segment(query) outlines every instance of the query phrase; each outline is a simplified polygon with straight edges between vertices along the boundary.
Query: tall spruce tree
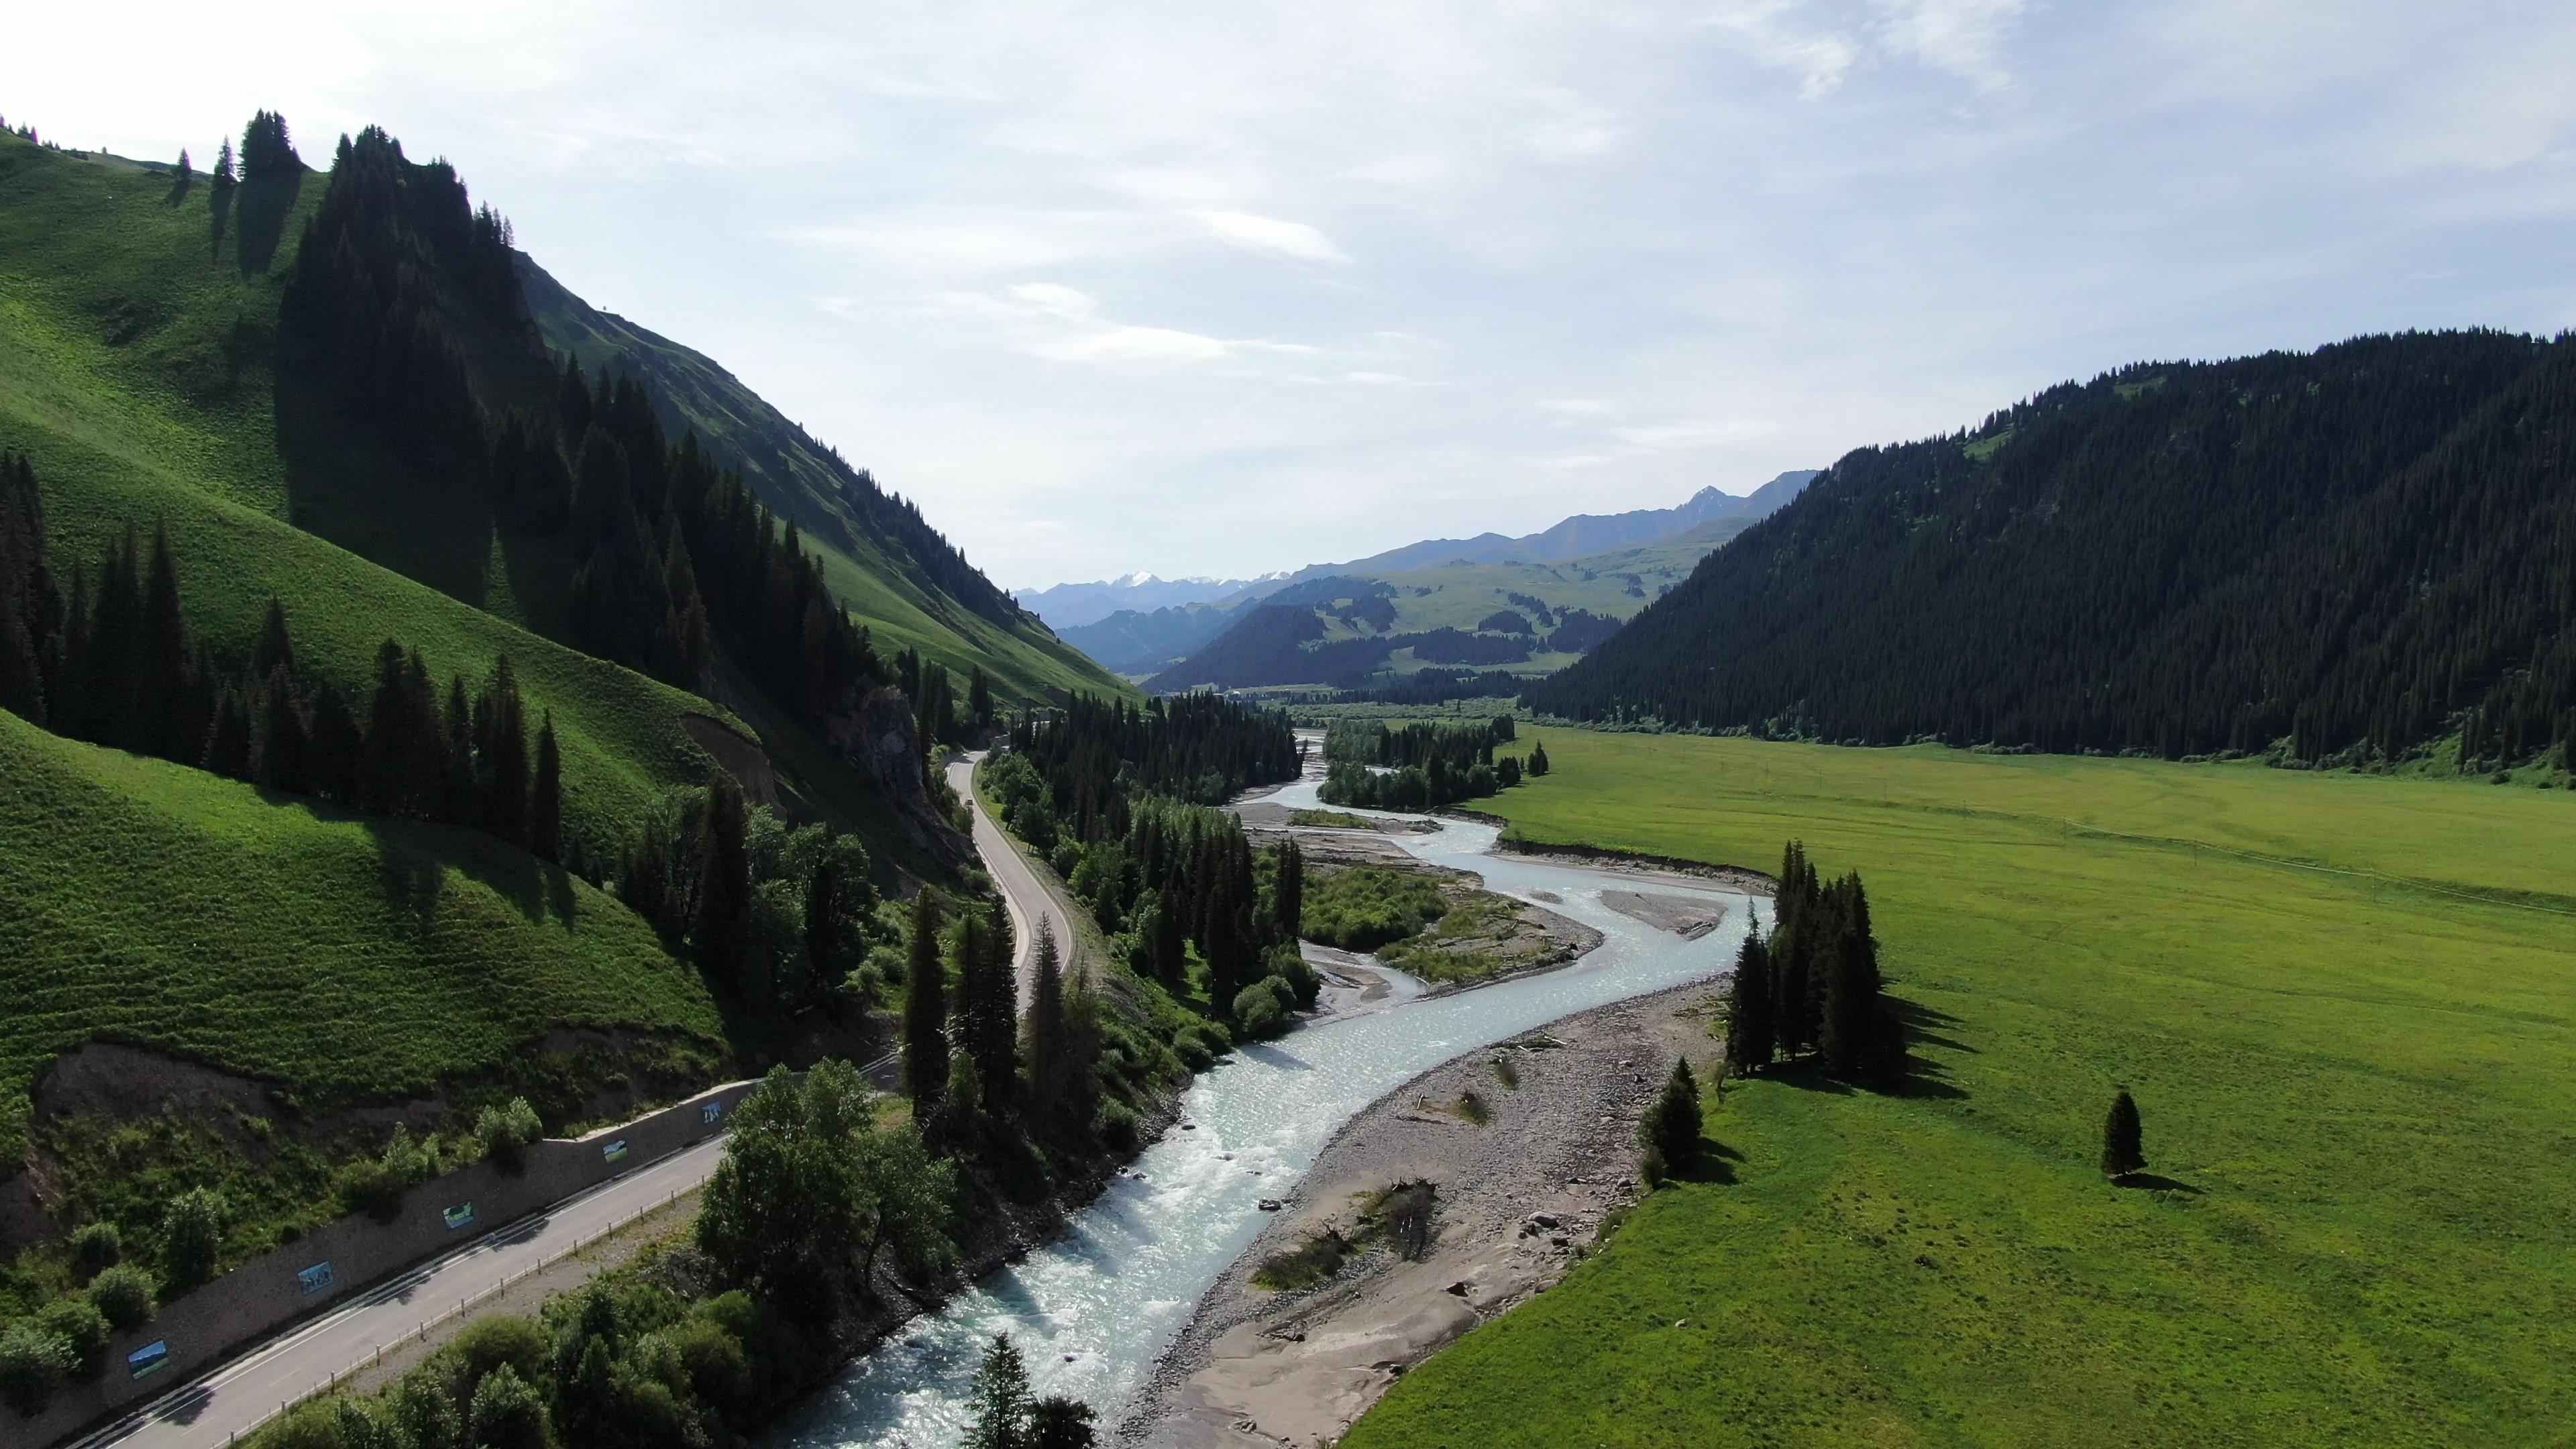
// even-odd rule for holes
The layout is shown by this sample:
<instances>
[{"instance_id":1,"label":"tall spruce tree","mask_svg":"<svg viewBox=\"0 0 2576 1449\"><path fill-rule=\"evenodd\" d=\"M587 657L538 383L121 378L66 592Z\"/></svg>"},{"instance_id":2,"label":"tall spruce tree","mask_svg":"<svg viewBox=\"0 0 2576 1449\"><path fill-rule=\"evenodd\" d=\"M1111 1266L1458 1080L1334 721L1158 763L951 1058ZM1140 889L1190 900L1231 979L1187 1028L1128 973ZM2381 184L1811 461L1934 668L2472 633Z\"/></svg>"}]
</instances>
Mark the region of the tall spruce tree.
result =
<instances>
[{"instance_id":1,"label":"tall spruce tree","mask_svg":"<svg viewBox=\"0 0 2576 1449\"><path fill-rule=\"evenodd\" d=\"M536 761L531 781L528 813L530 850L546 860L562 860L561 807L562 764L560 748L549 711L545 713L538 737Z\"/></svg>"},{"instance_id":2,"label":"tall spruce tree","mask_svg":"<svg viewBox=\"0 0 2576 1449\"><path fill-rule=\"evenodd\" d=\"M1547 775L1550 771L1550 763L1543 744L1534 742L1527 766L1527 772L1530 776L1539 777Z\"/></svg>"},{"instance_id":3,"label":"tall spruce tree","mask_svg":"<svg viewBox=\"0 0 2576 1449\"><path fill-rule=\"evenodd\" d=\"M1070 1028L1056 941L1050 923L1042 916L1038 922L1034 950L1032 993L1026 1028L1027 1120L1044 1128L1065 1123L1072 1066Z\"/></svg>"},{"instance_id":4,"label":"tall spruce tree","mask_svg":"<svg viewBox=\"0 0 2576 1449\"><path fill-rule=\"evenodd\" d=\"M747 932L752 885L746 848L746 818L743 798L729 777L720 777L711 788L699 846L699 906L691 930L691 943L700 968L715 982L739 989L750 952Z\"/></svg>"},{"instance_id":5,"label":"tall spruce tree","mask_svg":"<svg viewBox=\"0 0 2576 1449\"><path fill-rule=\"evenodd\" d=\"M840 957L843 950L839 895L839 866L831 845L837 834L826 826L826 845L817 855L807 881L803 899L804 941L807 977L817 991L827 991L839 985Z\"/></svg>"},{"instance_id":6,"label":"tall spruce tree","mask_svg":"<svg viewBox=\"0 0 2576 1449\"><path fill-rule=\"evenodd\" d=\"M2105 1175L2115 1180L2143 1171L2147 1164L2143 1154L2140 1114L2130 1091L2124 1086L2118 1089L2105 1120L2101 1166Z\"/></svg>"},{"instance_id":7,"label":"tall spruce tree","mask_svg":"<svg viewBox=\"0 0 2576 1449\"><path fill-rule=\"evenodd\" d=\"M1293 943L1302 938L1303 849L1294 838L1283 839L1274 850L1273 916L1280 934L1286 941Z\"/></svg>"},{"instance_id":8,"label":"tall spruce tree","mask_svg":"<svg viewBox=\"0 0 2576 1449\"><path fill-rule=\"evenodd\" d=\"M1016 984L1013 974L1014 941L1003 903L996 894L971 936L969 946L975 981L967 1047L973 1052L985 1092L985 1109L997 1118L1006 1118L1014 1108L1020 1071L1017 1056L1018 1021Z\"/></svg>"},{"instance_id":9,"label":"tall spruce tree","mask_svg":"<svg viewBox=\"0 0 2576 1449\"><path fill-rule=\"evenodd\" d=\"M1726 1042L1727 1060L1731 1071L1739 1075L1757 1072L1771 1064L1777 1047L1771 962L1764 941L1758 932L1749 932L1741 947L1729 990L1729 1012Z\"/></svg>"},{"instance_id":10,"label":"tall spruce tree","mask_svg":"<svg viewBox=\"0 0 2576 1449\"><path fill-rule=\"evenodd\" d=\"M936 898L926 885L915 896L910 920L903 1015L902 1063L905 1086L913 1101L916 1119L929 1120L940 1098L949 1074L946 986L940 951L941 922Z\"/></svg>"}]
</instances>

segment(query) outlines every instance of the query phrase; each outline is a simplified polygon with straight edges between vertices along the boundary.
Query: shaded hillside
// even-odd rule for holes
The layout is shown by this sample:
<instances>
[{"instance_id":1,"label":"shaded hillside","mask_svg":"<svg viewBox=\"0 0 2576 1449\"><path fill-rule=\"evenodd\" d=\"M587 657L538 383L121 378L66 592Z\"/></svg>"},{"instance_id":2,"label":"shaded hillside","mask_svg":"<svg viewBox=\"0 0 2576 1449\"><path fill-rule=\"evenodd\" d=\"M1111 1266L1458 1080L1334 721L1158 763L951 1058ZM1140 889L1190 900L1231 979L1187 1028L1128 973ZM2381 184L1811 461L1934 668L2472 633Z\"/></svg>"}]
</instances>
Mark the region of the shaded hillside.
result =
<instances>
[{"instance_id":1,"label":"shaded hillside","mask_svg":"<svg viewBox=\"0 0 2576 1449\"><path fill-rule=\"evenodd\" d=\"M800 528L805 546L818 552L833 594L892 649L913 648L961 673L981 664L1008 695L1034 700L1051 691L1117 689L1111 679L993 584L924 519L917 503L885 492L871 475L779 413L714 360L615 314L592 308L523 253L516 259L527 302L546 346L574 356L594 375L606 368L641 382L670 438L692 433L717 466L737 471L761 500Z\"/></svg>"},{"instance_id":2,"label":"shaded hillside","mask_svg":"<svg viewBox=\"0 0 2576 1449\"><path fill-rule=\"evenodd\" d=\"M2478 332L2364 338L2319 350L2210 364L2144 364L2052 390L1994 416L1970 433L1848 454L1791 506L1719 553L1585 662L1530 691L1534 706L1581 719L1656 718L1677 725L1877 743L1919 738L2178 756L2283 747L2296 759L2391 759L2460 728L2467 759L2491 766L2562 749L2576 723L2576 344Z\"/></svg>"}]
</instances>

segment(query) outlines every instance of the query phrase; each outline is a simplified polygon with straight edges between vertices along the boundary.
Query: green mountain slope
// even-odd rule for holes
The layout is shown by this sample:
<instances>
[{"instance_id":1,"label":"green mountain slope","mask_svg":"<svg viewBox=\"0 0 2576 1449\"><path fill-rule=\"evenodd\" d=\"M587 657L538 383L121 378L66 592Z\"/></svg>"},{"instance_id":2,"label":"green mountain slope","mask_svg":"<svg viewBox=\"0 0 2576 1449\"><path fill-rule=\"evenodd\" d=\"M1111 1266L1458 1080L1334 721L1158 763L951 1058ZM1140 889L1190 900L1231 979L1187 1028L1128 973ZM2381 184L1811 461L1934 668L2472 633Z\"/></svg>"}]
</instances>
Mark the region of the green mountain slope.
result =
<instances>
[{"instance_id":1,"label":"green mountain slope","mask_svg":"<svg viewBox=\"0 0 2576 1449\"><path fill-rule=\"evenodd\" d=\"M872 478L789 420L712 359L577 298L532 260L521 258L524 292L548 347L575 355L594 374L606 367L642 380L673 437L690 430L721 464L738 470L771 508L800 525L807 547L820 550L831 589L873 633L886 653L910 647L962 674L981 663L1004 694L1034 700L1049 691L1124 692L1124 686L995 587L922 518L916 506L882 492Z\"/></svg>"},{"instance_id":2,"label":"green mountain slope","mask_svg":"<svg viewBox=\"0 0 2576 1449\"><path fill-rule=\"evenodd\" d=\"M646 924L609 896L482 833L343 811L181 766L63 739L0 711L0 989L12 1005L0 1018L0 1163L16 1164L27 1147L30 1082L59 1051L106 1039L257 1080L318 1112L353 1101L396 1102L466 1085L543 1092L528 1045L563 1027L649 1034L708 1074L724 1053L722 1023L696 971L670 958ZM114 1174L58 1174L57 1187L115 1196ZM300 1205L243 1201L246 1218ZM262 1189L246 1176L232 1185L256 1198Z\"/></svg>"},{"instance_id":3,"label":"green mountain slope","mask_svg":"<svg viewBox=\"0 0 2576 1449\"><path fill-rule=\"evenodd\" d=\"M290 259L297 219L321 188L309 175L279 228L286 235L264 268L244 259L238 225L216 239L204 181L173 206L169 178L141 167L42 150L14 137L0 137L0 446L29 454L43 483L59 566L93 563L106 539L129 525L166 524L174 540L190 628L229 663L246 656L270 596L284 600L305 667L363 700L377 644L389 636L422 650L436 674L481 678L500 654L510 654L534 710L552 710L565 752L567 826L597 842L611 842L663 790L704 780L713 763L687 736L683 718L724 712L696 697L569 649L443 592L395 573L288 523L300 479L277 449L274 356L280 268ZM493 570L504 590L512 573Z\"/></svg>"}]
</instances>

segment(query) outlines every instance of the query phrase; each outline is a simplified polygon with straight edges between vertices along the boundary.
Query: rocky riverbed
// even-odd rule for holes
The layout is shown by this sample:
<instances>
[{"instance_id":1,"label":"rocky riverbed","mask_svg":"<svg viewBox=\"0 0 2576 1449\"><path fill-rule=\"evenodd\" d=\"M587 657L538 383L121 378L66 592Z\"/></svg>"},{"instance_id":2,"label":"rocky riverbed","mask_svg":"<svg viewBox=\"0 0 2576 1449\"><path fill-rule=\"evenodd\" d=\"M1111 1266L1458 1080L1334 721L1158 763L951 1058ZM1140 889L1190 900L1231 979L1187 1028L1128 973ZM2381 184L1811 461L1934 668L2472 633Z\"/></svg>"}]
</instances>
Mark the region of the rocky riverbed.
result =
<instances>
[{"instance_id":1,"label":"rocky riverbed","mask_svg":"<svg viewBox=\"0 0 2576 1449\"><path fill-rule=\"evenodd\" d=\"M1329 1445L1405 1370L1455 1338L1557 1282L1593 1240L1605 1216L1636 1200L1636 1121L1680 1052L1704 1066L1717 1054L1704 1011L1716 987L1698 982L1586 1012L1426 1071L1375 1101L1336 1135L1266 1229L1203 1296L1188 1327L1155 1367L1120 1431L1121 1442L1171 1448ZM1419 1260L1403 1259L1360 1222L1370 1196L1408 1180L1432 1183L1435 1203L1429 1240ZM1253 1284L1264 1261L1333 1230L1365 1243L1329 1280L1298 1292L1273 1293Z\"/></svg>"}]
</instances>

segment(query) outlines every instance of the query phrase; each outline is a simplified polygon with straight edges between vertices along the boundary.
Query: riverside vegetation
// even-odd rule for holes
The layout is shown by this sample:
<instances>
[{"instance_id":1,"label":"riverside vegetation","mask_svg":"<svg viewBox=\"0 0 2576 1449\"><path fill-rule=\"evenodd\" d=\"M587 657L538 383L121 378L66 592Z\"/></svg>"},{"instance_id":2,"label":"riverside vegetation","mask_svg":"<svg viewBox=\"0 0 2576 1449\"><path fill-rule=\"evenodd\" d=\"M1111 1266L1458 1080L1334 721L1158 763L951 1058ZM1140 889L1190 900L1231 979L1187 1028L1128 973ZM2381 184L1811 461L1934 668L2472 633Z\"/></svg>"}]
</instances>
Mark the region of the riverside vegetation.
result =
<instances>
[{"instance_id":1,"label":"riverside vegetation","mask_svg":"<svg viewBox=\"0 0 2576 1449\"><path fill-rule=\"evenodd\" d=\"M1350 1446L1901 1442L2523 1444L2550 1441L2576 1413L2566 1326L2576 1305L2576 1229L2529 1206L2576 1192L2558 1125L2576 1096L2564 965L2572 897L2560 870L2568 803L2554 792L2230 766L1575 732L1550 740L1566 769L1502 797L1519 835L1719 862L1766 860L1793 833L1816 859L1865 861L1889 1004L1909 1030L1903 1081L1857 1092L1822 1071L1773 1067L1701 1095L1710 1142L1562 1284L1407 1373L1346 1439ZM2103 1107L2122 1083L2153 1108L2155 1171L2106 1177Z\"/></svg>"}]
</instances>

